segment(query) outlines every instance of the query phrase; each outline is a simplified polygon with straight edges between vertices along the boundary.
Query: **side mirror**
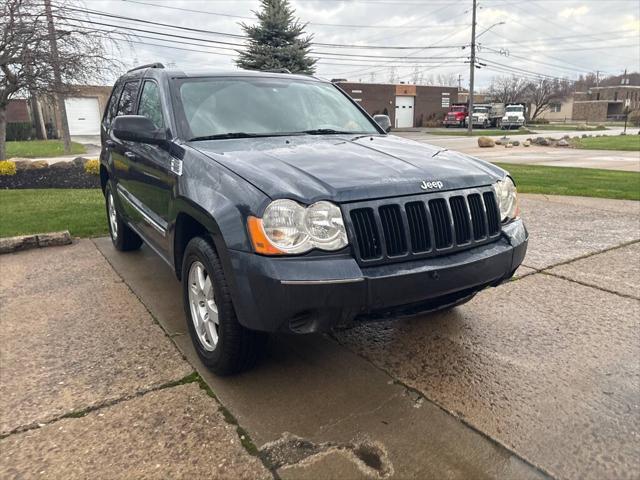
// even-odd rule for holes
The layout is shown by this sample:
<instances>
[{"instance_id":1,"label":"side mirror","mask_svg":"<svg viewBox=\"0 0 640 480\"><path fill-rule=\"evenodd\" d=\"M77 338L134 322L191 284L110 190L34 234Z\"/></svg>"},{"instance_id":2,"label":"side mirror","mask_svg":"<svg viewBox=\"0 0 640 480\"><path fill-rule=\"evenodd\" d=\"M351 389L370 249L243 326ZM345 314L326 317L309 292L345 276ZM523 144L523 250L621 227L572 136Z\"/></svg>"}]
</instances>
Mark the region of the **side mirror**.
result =
<instances>
[{"instance_id":1,"label":"side mirror","mask_svg":"<svg viewBox=\"0 0 640 480\"><path fill-rule=\"evenodd\" d=\"M378 114L373 117L377 124L387 133L391 131L391 123L390 119L388 115L380 114Z\"/></svg>"},{"instance_id":2,"label":"side mirror","mask_svg":"<svg viewBox=\"0 0 640 480\"><path fill-rule=\"evenodd\" d=\"M114 136L121 140L151 144L161 144L166 140L166 136L163 130L156 128L149 118L144 116L136 115L123 115L115 118L112 124L112 129Z\"/></svg>"}]
</instances>

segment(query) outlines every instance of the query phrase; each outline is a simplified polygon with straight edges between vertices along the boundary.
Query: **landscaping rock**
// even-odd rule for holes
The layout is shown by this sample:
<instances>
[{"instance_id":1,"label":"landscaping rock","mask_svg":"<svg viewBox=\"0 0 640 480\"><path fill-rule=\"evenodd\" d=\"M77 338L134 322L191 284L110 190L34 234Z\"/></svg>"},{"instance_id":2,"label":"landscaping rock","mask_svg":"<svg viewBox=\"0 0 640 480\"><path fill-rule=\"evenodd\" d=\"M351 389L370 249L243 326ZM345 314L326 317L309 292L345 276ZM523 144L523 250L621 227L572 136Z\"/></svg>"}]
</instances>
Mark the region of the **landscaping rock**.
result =
<instances>
[{"instance_id":1,"label":"landscaping rock","mask_svg":"<svg viewBox=\"0 0 640 480\"><path fill-rule=\"evenodd\" d=\"M59 246L71 244L72 240L69 231L60 231L62 232L57 232L41 234L37 234L37 243L39 247Z\"/></svg>"},{"instance_id":2,"label":"landscaping rock","mask_svg":"<svg viewBox=\"0 0 640 480\"><path fill-rule=\"evenodd\" d=\"M561 147L568 147L569 145L569 143L563 138L557 142L556 146Z\"/></svg>"},{"instance_id":3,"label":"landscaping rock","mask_svg":"<svg viewBox=\"0 0 640 480\"><path fill-rule=\"evenodd\" d=\"M494 141L495 145L502 145L502 140L498 139L497 139Z\"/></svg>"},{"instance_id":4,"label":"landscaping rock","mask_svg":"<svg viewBox=\"0 0 640 480\"><path fill-rule=\"evenodd\" d=\"M512 142L512 145L515 147L520 145L520 142L517 140L516 140Z\"/></svg>"},{"instance_id":5,"label":"landscaping rock","mask_svg":"<svg viewBox=\"0 0 640 480\"><path fill-rule=\"evenodd\" d=\"M505 146L505 148L513 148L513 144L511 143L507 143L503 146Z\"/></svg>"},{"instance_id":6,"label":"landscaping rock","mask_svg":"<svg viewBox=\"0 0 640 480\"><path fill-rule=\"evenodd\" d=\"M478 140L478 146L483 148L490 147L494 147L496 142L492 139L488 137L479 137Z\"/></svg>"},{"instance_id":7,"label":"landscaping rock","mask_svg":"<svg viewBox=\"0 0 640 480\"><path fill-rule=\"evenodd\" d=\"M567 140L571 138L569 135L564 135L562 138L562 139Z\"/></svg>"},{"instance_id":8,"label":"landscaping rock","mask_svg":"<svg viewBox=\"0 0 640 480\"><path fill-rule=\"evenodd\" d=\"M75 167L74 163L71 161L63 161L61 162L57 162L50 165L50 168L55 169L70 169Z\"/></svg>"},{"instance_id":9,"label":"landscaping rock","mask_svg":"<svg viewBox=\"0 0 640 480\"><path fill-rule=\"evenodd\" d=\"M10 253L37 247L37 239L35 235L31 235L27 236L21 236L0 238L0 254Z\"/></svg>"},{"instance_id":10,"label":"landscaping rock","mask_svg":"<svg viewBox=\"0 0 640 480\"><path fill-rule=\"evenodd\" d=\"M542 146L549 146L550 143L549 140L543 137L538 137L533 140L533 143Z\"/></svg>"},{"instance_id":11,"label":"landscaping rock","mask_svg":"<svg viewBox=\"0 0 640 480\"><path fill-rule=\"evenodd\" d=\"M16 167L16 171L27 170L30 166L31 160L25 159L11 159L14 163Z\"/></svg>"},{"instance_id":12,"label":"landscaping rock","mask_svg":"<svg viewBox=\"0 0 640 480\"><path fill-rule=\"evenodd\" d=\"M43 160L39 160L35 161L30 161L28 167L27 165L27 170L37 170L49 168L49 165L47 161Z\"/></svg>"},{"instance_id":13,"label":"landscaping rock","mask_svg":"<svg viewBox=\"0 0 640 480\"><path fill-rule=\"evenodd\" d=\"M589 136L587 134L583 134L582 133L581 138L586 138Z\"/></svg>"},{"instance_id":14,"label":"landscaping rock","mask_svg":"<svg viewBox=\"0 0 640 480\"><path fill-rule=\"evenodd\" d=\"M80 156L78 157L77 157L72 161L74 165L80 167L84 168L85 164L90 160L88 159Z\"/></svg>"},{"instance_id":15,"label":"landscaping rock","mask_svg":"<svg viewBox=\"0 0 640 480\"><path fill-rule=\"evenodd\" d=\"M15 252L40 247L58 246L67 245L72 243L72 239L68 231L63 231L59 232L47 233L41 234L10 237L0 238L0 254L12 253Z\"/></svg>"},{"instance_id":16,"label":"landscaping rock","mask_svg":"<svg viewBox=\"0 0 640 480\"><path fill-rule=\"evenodd\" d=\"M526 140L523 144L524 147L529 147L531 145L531 141L530 140Z\"/></svg>"}]
</instances>

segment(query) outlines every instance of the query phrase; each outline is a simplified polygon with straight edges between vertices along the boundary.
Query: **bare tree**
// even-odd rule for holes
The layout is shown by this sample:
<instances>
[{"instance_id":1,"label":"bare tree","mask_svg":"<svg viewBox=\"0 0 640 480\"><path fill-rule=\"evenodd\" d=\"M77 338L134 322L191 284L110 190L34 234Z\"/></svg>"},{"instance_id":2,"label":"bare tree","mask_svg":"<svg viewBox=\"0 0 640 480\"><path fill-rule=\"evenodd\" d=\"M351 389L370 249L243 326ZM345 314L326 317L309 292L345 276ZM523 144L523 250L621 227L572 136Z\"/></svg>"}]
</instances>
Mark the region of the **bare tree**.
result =
<instances>
[{"instance_id":1,"label":"bare tree","mask_svg":"<svg viewBox=\"0 0 640 480\"><path fill-rule=\"evenodd\" d=\"M0 5L0 160L6 159L6 110L10 99L21 93L30 92L53 95L64 95L75 85L104 79L107 74L118 73L121 63L108 53L108 45L112 45L110 33L103 30L91 28L82 23L83 18L77 13L82 11L67 4L56 3L52 11L52 17L56 23L55 27L49 28L44 3L40 0L2 0ZM52 56L51 44L54 40L57 47L57 56ZM60 78L57 82L54 74L54 64L60 73Z\"/></svg>"},{"instance_id":2,"label":"bare tree","mask_svg":"<svg viewBox=\"0 0 640 480\"><path fill-rule=\"evenodd\" d=\"M528 100L532 106L529 119L534 120L540 115L549 109L553 100L561 100L567 97L571 90L571 85L569 81L554 79L542 79L537 82L531 82L529 85Z\"/></svg>"},{"instance_id":3,"label":"bare tree","mask_svg":"<svg viewBox=\"0 0 640 480\"><path fill-rule=\"evenodd\" d=\"M506 104L511 103L521 102L525 101L530 88L529 82L525 79L521 77L513 76L507 77L507 76L494 78L491 85L488 90L488 94L497 102Z\"/></svg>"},{"instance_id":4,"label":"bare tree","mask_svg":"<svg viewBox=\"0 0 640 480\"><path fill-rule=\"evenodd\" d=\"M458 81L457 80L457 76L453 73L449 73L447 74L438 74L436 78L437 80L437 85L444 86L457 86Z\"/></svg>"}]
</instances>

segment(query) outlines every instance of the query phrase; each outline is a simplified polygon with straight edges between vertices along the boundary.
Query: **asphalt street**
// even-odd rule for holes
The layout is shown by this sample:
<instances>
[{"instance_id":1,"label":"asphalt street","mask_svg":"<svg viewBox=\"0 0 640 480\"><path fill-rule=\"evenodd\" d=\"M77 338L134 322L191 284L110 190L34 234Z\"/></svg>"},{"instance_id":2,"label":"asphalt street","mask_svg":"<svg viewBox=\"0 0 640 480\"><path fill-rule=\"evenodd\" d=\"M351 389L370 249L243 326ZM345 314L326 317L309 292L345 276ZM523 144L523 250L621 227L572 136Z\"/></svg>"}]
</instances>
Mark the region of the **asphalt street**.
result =
<instances>
[{"instance_id":1,"label":"asphalt street","mask_svg":"<svg viewBox=\"0 0 640 480\"><path fill-rule=\"evenodd\" d=\"M492 162L553 166L607 169L640 172L640 152L626 151L596 150L589 150L560 147L554 148L533 145L529 147L520 146L508 149L500 145L490 148L479 148L477 142L477 137L455 136L439 134L439 130L417 130L415 131L392 132L392 134L424 143L432 144L440 147L462 152ZM578 131L541 131L537 134L525 135L513 135L506 131L501 135L490 137L496 139L506 136L512 140L524 141L528 137L534 138L539 136L558 138L568 135L572 137L584 134L595 135L619 135L622 129L618 127L613 127L609 130L588 132ZM637 134L637 130L629 130L629 134Z\"/></svg>"}]
</instances>

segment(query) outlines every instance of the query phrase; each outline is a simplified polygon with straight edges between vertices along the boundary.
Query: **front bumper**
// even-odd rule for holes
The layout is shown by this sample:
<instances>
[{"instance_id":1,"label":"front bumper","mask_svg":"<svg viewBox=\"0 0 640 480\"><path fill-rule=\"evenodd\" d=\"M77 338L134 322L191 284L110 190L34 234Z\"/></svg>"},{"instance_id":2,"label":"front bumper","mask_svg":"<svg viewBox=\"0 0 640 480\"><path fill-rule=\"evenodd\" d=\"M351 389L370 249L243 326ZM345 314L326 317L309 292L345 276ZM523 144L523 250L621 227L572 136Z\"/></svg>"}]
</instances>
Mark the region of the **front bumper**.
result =
<instances>
[{"instance_id":1,"label":"front bumper","mask_svg":"<svg viewBox=\"0 0 640 480\"><path fill-rule=\"evenodd\" d=\"M349 255L277 258L261 256L249 252L230 251L231 263L234 275L232 293L238 319L245 327L256 330L307 333L326 330L334 326L348 323L357 317L377 316L381 312L397 310L401 307L424 304L432 306L450 302L453 294L469 295L488 286L497 285L510 278L524 259L528 241L528 233L522 221L517 220L503 227L503 234L497 241L447 256L363 268Z\"/></svg>"},{"instance_id":2,"label":"front bumper","mask_svg":"<svg viewBox=\"0 0 640 480\"><path fill-rule=\"evenodd\" d=\"M504 127L521 127L525 125L525 123L523 120L519 121L504 121L504 119L501 123L501 126Z\"/></svg>"},{"instance_id":3,"label":"front bumper","mask_svg":"<svg viewBox=\"0 0 640 480\"><path fill-rule=\"evenodd\" d=\"M461 119L457 119L453 118L455 119L447 119L443 120L443 125L446 125L457 126L465 122Z\"/></svg>"}]
</instances>

